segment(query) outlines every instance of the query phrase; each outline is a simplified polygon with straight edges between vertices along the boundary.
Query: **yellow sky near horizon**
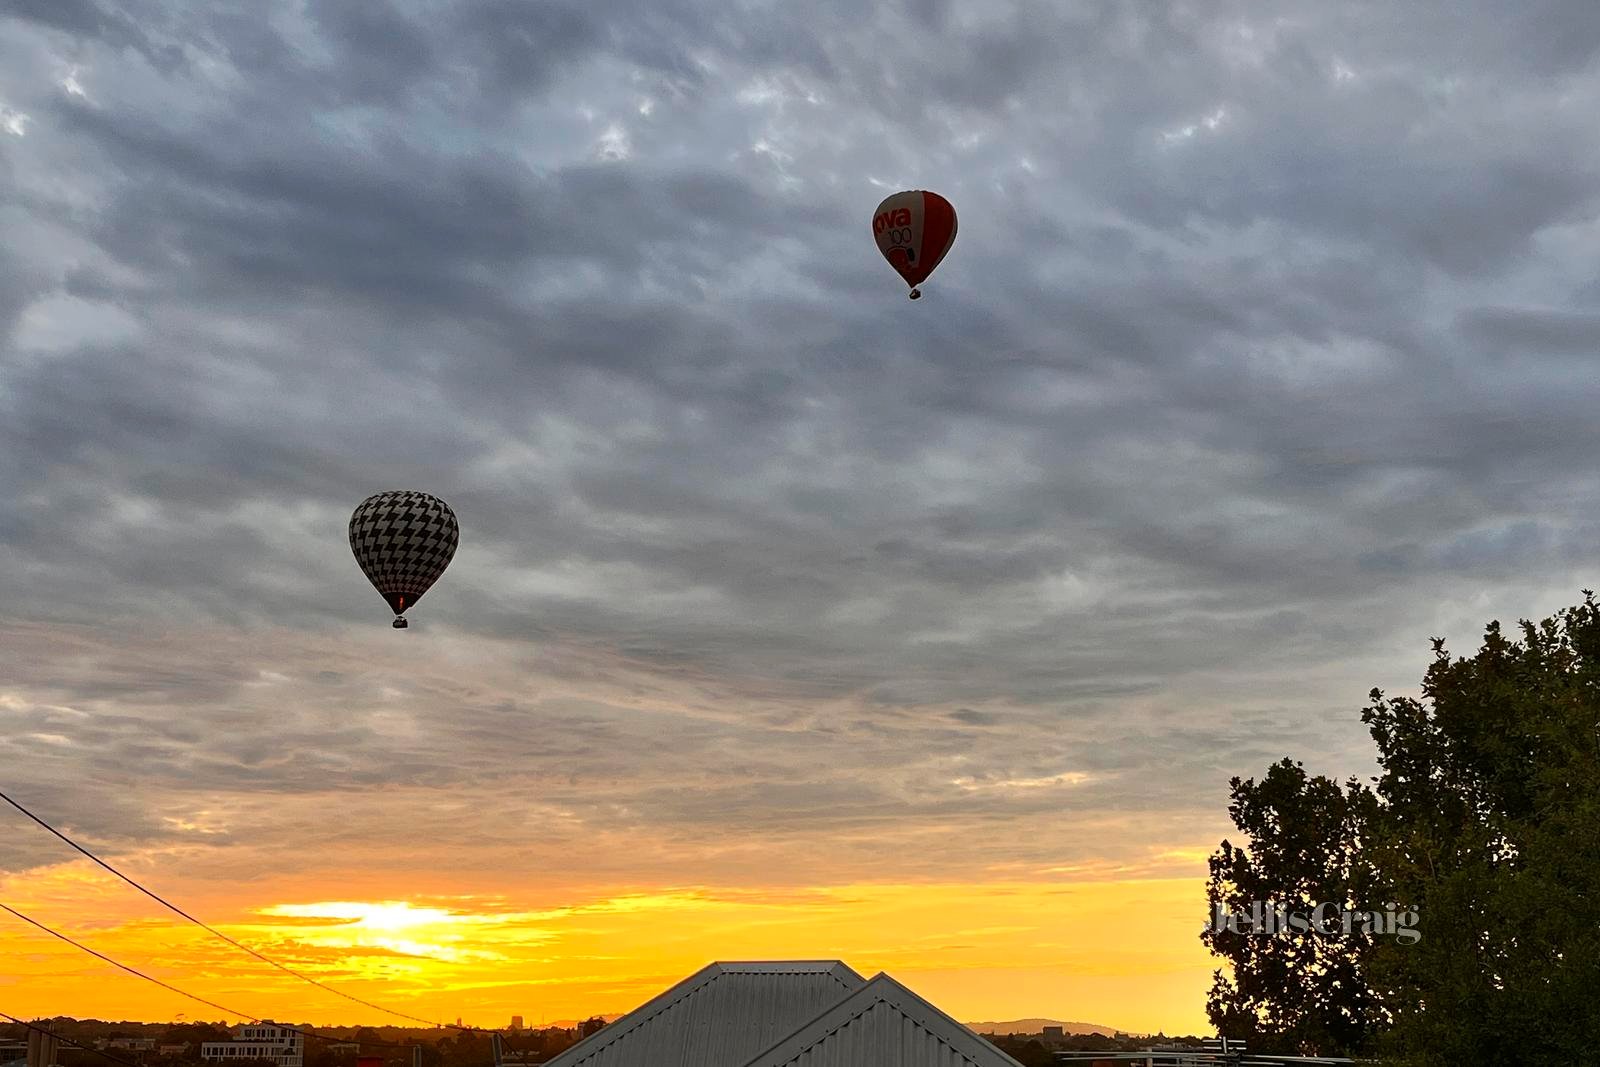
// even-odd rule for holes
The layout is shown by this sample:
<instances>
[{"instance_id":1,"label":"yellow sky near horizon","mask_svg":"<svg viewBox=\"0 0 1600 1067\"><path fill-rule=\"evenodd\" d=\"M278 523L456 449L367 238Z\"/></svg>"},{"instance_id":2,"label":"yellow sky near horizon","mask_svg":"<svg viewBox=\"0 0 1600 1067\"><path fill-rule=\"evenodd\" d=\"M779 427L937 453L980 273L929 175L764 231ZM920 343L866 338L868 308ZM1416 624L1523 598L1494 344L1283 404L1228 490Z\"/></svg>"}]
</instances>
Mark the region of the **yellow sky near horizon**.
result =
<instances>
[{"instance_id":1,"label":"yellow sky near horizon","mask_svg":"<svg viewBox=\"0 0 1600 1067\"><path fill-rule=\"evenodd\" d=\"M345 993L424 1018L503 1027L515 1013L528 1022L625 1012L714 959L840 958L866 976L885 970L959 1019L982 1020L1043 1016L1167 1034L1208 1032L1203 999L1215 964L1197 938L1204 915L1204 850L1165 852L1144 869L1085 867L983 883L870 883L809 887L620 886L502 885L480 894L434 893L427 874L380 895L370 886L314 884L303 875L186 885L173 902L254 948ZM212 938L83 860L0 879L0 901L144 973L244 1014L322 1025L405 1023L306 984ZM0 913L0 1010L22 1017L63 1015L149 1021L217 1018L221 1013L127 974Z\"/></svg>"},{"instance_id":2,"label":"yellow sky near horizon","mask_svg":"<svg viewBox=\"0 0 1600 1067\"><path fill-rule=\"evenodd\" d=\"M0 740L21 780L6 787L125 872L231 936L346 993L428 1019L488 1026L626 1012L715 959L839 958L867 976L884 970L962 1020L1050 1017L1148 1032L1206 1032L1204 1001L1216 965L1201 943L1207 855L1227 832L1226 773L1264 765L1277 746L1270 721L1235 711L1213 730L1213 708L1191 693L1180 714L1135 701L1073 715L1007 704L909 709L848 698L824 703L640 672L598 651L531 669L513 647L438 633L423 664L363 636L347 647L282 630L237 637L142 631L55 649L42 629L0 646L22 679L8 699L18 728ZM294 979L192 927L18 817L0 824L0 901L162 980L247 1015L325 1025L401 1022ZM216 1019L220 1013L134 978L0 913L0 1012L139 1020ZM161 663L181 663L180 682L221 696L176 704L169 690L119 682Z\"/></svg>"}]
</instances>

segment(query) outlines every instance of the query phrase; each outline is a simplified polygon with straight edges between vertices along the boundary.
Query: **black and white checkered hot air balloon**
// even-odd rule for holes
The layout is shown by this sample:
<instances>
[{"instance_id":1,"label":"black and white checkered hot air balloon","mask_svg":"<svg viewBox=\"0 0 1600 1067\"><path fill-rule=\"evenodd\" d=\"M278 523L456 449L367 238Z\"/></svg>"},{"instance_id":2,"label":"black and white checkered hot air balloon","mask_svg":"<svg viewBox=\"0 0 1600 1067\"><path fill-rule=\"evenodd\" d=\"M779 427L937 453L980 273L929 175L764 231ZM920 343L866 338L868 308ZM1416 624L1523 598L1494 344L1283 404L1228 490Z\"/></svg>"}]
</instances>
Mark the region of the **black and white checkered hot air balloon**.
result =
<instances>
[{"instance_id":1,"label":"black and white checkered hot air balloon","mask_svg":"<svg viewBox=\"0 0 1600 1067\"><path fill-rule=\"evenodd\" d=\"M370 496L355 509L349 527L350 544L357 561L366 576L395 613L394 628L406 628L405 611L417 602L443 573L457 549L459 530L456 516L445 502L428 494L411 491L389 491Z\"/></svg>"}]
</instances>

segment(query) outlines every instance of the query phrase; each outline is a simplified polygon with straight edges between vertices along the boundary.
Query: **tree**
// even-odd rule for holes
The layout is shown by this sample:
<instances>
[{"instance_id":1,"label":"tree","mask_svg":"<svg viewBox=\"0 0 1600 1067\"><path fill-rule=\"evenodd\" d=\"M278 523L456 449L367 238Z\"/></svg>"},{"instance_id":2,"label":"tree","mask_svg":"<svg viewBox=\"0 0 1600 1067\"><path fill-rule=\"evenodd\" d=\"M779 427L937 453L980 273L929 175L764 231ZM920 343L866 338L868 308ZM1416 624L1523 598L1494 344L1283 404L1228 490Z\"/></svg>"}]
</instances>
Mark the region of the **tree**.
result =
<instances>
[{"instance_id":1,"label":"tree","mask_svg":"<svg viewBox=\"0 0 1600 1067\"><path fill-rule=\"evenodd\" d=\"M492 1061L492 1048L489 1037L483 1034L464 1031L456 1035L454 1039L447 1037L440 1041L441 1063L446 1067L479 1067Z\"/></svg>"},{"instance_id":2,"label":"tree","mask_svg":"<svg viewBox=\"0 0 1600 1067\"><path fill-rule=\"evenodd\" d=\"M169 1045L189 1044L190 1048L178 1058L184 1061L199 1061L201 1049L204 1043L229 1041L232 1035L226 1028L203 1022L174 1023L164 1029L158 1039L158 1044Z\"/></svg>"},{"instance_id":3,"label":"tree","mask_svg":"<svg viewBox=\"0 0 1600 1067\"><path fill-rule=\"evenodd\" d=\"M1314 917L1319 906L1332 904L1342 911L1374 911L1376 880L1363 851L1375 807L1375 796L1354 779L1345 786L1322 776L1308 777L1302 765L1286 759L1272 766L1261 782L1232 778L1230 816L1249 839L1248 850L1224 840L1209 862L1208 921L1201 940L1231 965L1231 976L1215 971L1207 1012L1220 1034L1245 1039L1253 1050L1295 1052L1309 1047L1324 1055L1361 1052L1383 1020L1382 1009L1364 977L1363 958L1372 943L1358 929L1347 933L1341 924L1330 931L1284 929L1288 915Z\"/></svg>"},{"instance_id":4,"label":"tree","mask_svg":"<svg viewBox=\"0 0 1600 1067\"><path fill-rule=\"evenodd\" d=\"M1395 1010L1395 1024L1383 1045L1395 1060L1418 1064L1477 1062L1583 1062L1600 1046L1600 1019L1593 1009L1593 991L1600 987L1600 821L1600 609L1587 589L1584 602L1536 625L1523 620L1520 641L1511 641L1491 622L1476 656L1452 660L1438 638L1421 699L1384 697L1376 688L1363 715L1379 747L1381 815L1377 859L1394 893L1414 903L1421 917L1421 939L1415 946L1382 945L1373 960L1373 978Z\"/></svg>"},{"instance_id":5,"label":"tree","mask_svg":"<svg viewBox=\"0 0 1600 1067\"><path fill-rule=\"evenodd\" d=\"M1001 1036L988 1039L996 1046L1024 1067L1053 1067L1057 1062L1055 1055L1036 1039L1024 1039L1012 1036Z\"/></svg>"},{"instance_id":6,"label":"tree","mask_svg":"<svg viewBox=\"0 0 1600 1067\"><path fill-rule=\"evenodd\" d=\"M1410 937L1329 938L1301 931L1282 938L1204 934L1207 945L1233 965L1231 979L1217 971L1208 1011L1221 1033L1258 1039L1251 1048L1307 1043L1324 1052L1376 1047L1391 1064L1585 1063L1600 1044L1600 1017L1591 1004L1600 983L1600 746L1600 608L1586 589L1584 602L1536 625L1521 621L1521 641L1511 641L1491 622L1476 656L1452 660L1439 638L1418 699L1373 692L1362 716L1376 744L1380 773L1370 791L1353 780L1343 788L1285 759L1259 783L1234 781L1230 815L1250 840L1248 852L1224 842L1212 859L1207 903L1238 907L1260 898L1302 906L1327 901L1363 910L1403 908L1418 922Z\"/></svg>"},{"instance_id":7,"label":"tree","mask_svg":"<svg viewBox=\"0 0 1600 1067\"><path fill-rule=\"evenodd\" d=\"M326 1042L309 1042L303 1054L303 1061L306 1067L341 1067L351 1061L351 1057L334 1051Z\"/></svg>"}]
</instances>

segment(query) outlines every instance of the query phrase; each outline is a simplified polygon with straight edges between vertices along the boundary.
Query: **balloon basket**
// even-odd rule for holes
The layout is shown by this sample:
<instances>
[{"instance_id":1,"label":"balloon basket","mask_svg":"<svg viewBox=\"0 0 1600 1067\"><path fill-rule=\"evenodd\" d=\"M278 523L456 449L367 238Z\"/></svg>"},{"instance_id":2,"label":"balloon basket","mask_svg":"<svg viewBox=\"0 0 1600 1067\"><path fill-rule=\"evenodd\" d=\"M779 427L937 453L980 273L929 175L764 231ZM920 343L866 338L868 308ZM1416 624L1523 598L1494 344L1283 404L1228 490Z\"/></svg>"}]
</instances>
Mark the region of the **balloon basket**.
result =
<instances>
[{"instance_id":1,"label":"balloon basket","mask_svg":"<svg viewBox=\"0 0 1600 1067\"><path fill-rule=\"evenodd\" d=\"M913 288L909 294L909 299L916 300L920 298L921 294L919 289Z\"/></svg>"},{"instance_id":2,"label":"balloon basket","mask_svg":"<svg viewBox=\"0 0 1600 1067\"><path fill-rule=\"evenodd\" d=\"M408 621L403 617L396 617L392 624L393 628L398 629L403 629L408 628Z\"/></svg>"}]
</instances>

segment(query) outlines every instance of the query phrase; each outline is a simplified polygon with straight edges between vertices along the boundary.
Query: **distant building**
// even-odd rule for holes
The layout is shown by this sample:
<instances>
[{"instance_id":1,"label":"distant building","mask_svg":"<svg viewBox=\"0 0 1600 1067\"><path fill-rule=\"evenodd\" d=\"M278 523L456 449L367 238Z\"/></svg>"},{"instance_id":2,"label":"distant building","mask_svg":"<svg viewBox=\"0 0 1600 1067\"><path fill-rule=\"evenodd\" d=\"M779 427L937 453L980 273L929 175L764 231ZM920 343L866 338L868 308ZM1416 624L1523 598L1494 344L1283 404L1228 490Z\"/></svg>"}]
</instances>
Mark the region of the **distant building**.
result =
<instances>
[{"instance_id":1,"label":"distant building","mask_svg":"<svg viewBox=\"0 0 1600 1067\"><path fill-rule=\"evenodd\" d=\"M156 1040L152 1038L120 1037L110 1038L106 1047L117 1049L123 1049L133 1051L153 1051L156 1047Z\"/></svg>"},{"instance_id":2,"label":"distant building","mask_svg":"<svg viewBox=\"0 0 1600 1067\"><path fill-rule=\"evenodd\" d=\"M1045 1043L1063 1043L1065 1040L1064 1028L1060 1026L1044 1026L1042 1030L1042 1038Z\"/></svg>"},{"instance_id":3,"label":"distant building","mask_svg":"<svg viewBox=\"0 0 1600 1067\"><path fill-rule=\"evenodd\" d=\"M233 1029L234 1038L227 1042L203 1042L201 1048L201 1059L226 1062L255 1061L269 1061L280 1067L304 1067L304 1035L299 1030L267 1021L257 1024L241 1025Z\"/></svg>"},{"instance_id":4,"label":"distant building","mask_svg":"<svg viewBox=\"0 0 1600 1067\"><path fill-rule=\"evenodd\" d=\"M188 1052L191 1047L191 1043L186 1042L178 1044L163 1044L157 1047L158 1054L162 1056L180 1056Z\"/></svg>"},{"instance_id":5,"label":"distant building","mask_svg":"<svg viewBox=\"0 0 1600 1067\"><path fill-rule=\"evenodd\" d=\"M513 1015L511 1018L510 1029L514 1031L520 1031L523 1027L523 1017L520 1015Z\"/></svg>"}]
</instances>

